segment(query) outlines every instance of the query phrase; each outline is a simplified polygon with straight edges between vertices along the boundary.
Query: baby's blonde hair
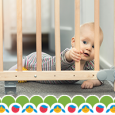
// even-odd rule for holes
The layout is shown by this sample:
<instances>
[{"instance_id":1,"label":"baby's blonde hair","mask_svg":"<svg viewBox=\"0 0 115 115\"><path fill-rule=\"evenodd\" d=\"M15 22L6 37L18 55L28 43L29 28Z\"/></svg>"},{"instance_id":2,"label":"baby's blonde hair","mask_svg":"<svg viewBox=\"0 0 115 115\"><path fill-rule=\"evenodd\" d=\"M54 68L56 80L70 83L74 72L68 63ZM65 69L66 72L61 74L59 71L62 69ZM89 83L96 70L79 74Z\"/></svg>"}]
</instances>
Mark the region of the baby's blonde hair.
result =
<instances>
[{"instance_id":1,"label":"baby's blonde hair","mask_svg":"<svg viewBox=\"0 0 115 115\"><path fill-rule=\"evenodd\" d=\"M82 29L82 28L86 27L90 27L91 30L94 31L94 22L86 22L88 23L83 23L85 24L80 25L80 33ZM102 27L99 27L99 31L100 37L102 39L101 43L103 40L103 32L101 28ZM74 36L75 38L75 35Z\"/></svg>"},{"instance_id":2,"label":"baby's blonde hair","mask_svg":"<svg viewBox=\"0 0 115 115\"><path fill-rule=\"evenodd\" d=\"M80 30L81 32L82 28L86 27L90 27L90 29L94 31L94 24L96 23L92 22L89 22L85 23L81 25L80 26ZM103 32L100 26L99 25L99 29L100 39L101 37L103 41Z\"/></svg>"}]
</instances>

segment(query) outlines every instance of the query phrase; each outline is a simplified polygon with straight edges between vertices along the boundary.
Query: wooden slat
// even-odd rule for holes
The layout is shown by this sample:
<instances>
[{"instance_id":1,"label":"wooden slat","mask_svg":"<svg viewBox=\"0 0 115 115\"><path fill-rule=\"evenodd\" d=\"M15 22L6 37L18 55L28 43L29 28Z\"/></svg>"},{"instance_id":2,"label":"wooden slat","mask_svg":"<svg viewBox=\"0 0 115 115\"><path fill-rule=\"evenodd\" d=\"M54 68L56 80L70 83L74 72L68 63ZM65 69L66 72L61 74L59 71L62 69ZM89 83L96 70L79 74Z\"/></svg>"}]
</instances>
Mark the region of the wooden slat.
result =
<instances>
[{"instance_id":1,"label":"wooden slat","mask_svg":"<svg viewBox=\"0 0 115 115\"><path fill-rule=\"evenodd\" d=\"M114 1L114 68L115 66L115 0ZM115 90L115 80L114 82L114 92Z\"/></svg>"},{"instance_id":2,"label":"wooden slat","mask_svg":"<svg viewBox=\"0 0 115 115\"><path fill-rule=\"evenodd\" d=\"M17 69L18 71L22 71L22 0L17 0Z\"/></svg>"},{"instance_id":3,"label":"wooden slat","mask_svg":"<svg viewBox=\"0 0 115 115\"><path fill-rule=\"evenodd\" d=\"M56 71L61 71L61 66L60 53L60 0L55 0L55 46L56 60Z\"/></svg>"},{"instance_id":4,"label":"wooden slat","mask_svg":"<svg viewBox=\"0 0 115 115\"><path fill-rule=\"evenodd\" d=\"M42 63L42 58L41 55L42 47L41 43L42 45L41 34L41 0L36 0L36 48L37 62L37 71L42 71L42 65L41 67Z\"/></svg>"},{"instance_id":5,"label":"wooden slat","mask_svg":"<svg viewBox=\"0 0 115 115\"><path fill-rule=\"evenodd\" d=\"M94 5L95 9L94 13L95 12L94 16L95 26L94 31L95 29L95 42L94 44L95 48L94 64L95 63L94 69L95 71L99 71L99 47L100 49L99 41L100 37L99 39L99 0L95 0L94 4L95 3Z\"/></svg>"},{"instance_id":6,"label":"wooden slat","mask_svg":"<svg viewBox=\"0 0 115 115\"><path fill-rule=\"evenodd\" d=\"M75 48L78 50L76 51L80 51L80 0L75 0ZM75 62L75 71L80 71L80 60L79 62Z\"/></svg>"},{"instance_id":7,"label":"wooden slat","mask_svg":"<svg viewBox=\"0 0 115 115\"><path fill-rule=\"evenodd\" d=\"M38 71L40 72L36 71L25 71L21 72L17 71L19 72L13 71L3 71L5 72L0 72L0 80L3 81L9 81L7 80L12 81L25 80L29 81L30 80L34 81L33 80L37 81L35 80L82 80L93 79L97 79L97 72L99 71Z\"/></svg>"},{"instance_id":8,"label":"wooden slat","mask_svg":"<svg viewBox=\"0 0 115 115\"><path fill-rule=\"evenodd\" d=\"M0 71L3 71L3 0L0 0Z\"/></svg>"}]
</instances>

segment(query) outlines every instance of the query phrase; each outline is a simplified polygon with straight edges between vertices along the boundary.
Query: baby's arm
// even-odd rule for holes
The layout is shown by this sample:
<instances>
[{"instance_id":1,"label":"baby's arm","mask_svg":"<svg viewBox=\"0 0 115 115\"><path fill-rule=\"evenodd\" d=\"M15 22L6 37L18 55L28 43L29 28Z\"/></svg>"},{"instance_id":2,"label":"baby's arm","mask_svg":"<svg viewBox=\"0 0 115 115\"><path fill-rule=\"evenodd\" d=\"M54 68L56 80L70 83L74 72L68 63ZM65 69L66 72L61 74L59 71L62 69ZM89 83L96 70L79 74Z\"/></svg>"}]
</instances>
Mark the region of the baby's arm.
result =
<instances>
[{"instance_id":1,"label":"baby's arm","mask_svg":"<svg viewBox=\"0 0 115 115\"><path fill-rule=\"evenodd\" d=\"M8 70L11 71L16 71L17 67L17 64L13 66ZM24 68L25 59L23 59L22 67L23 66Z\"/></svg>"},{"instance_id":2,"label":"baby's arm","mask_svg":"<svg viewBox=\"0 0 115 115\"><path fill-rule=\"evenodd\" d=\"M79 52L75 49L77 48L72 48L72 49L66 52L65 56L67 61L69 62L73 61L73 60L78 62L79 60L80 62L81 58L80 54L83 53L82 50ZM87 80L86 82L85 80L81 86L81 88L88 88L86 89L91 88L92 88L96 86L99 86L103 83L101 81L97 80Z\"/></svg>"},{"instance_id":3,"label":"baby's arm","mask_svg":"<svg viewBox=\"0 0 115 115\"><path fill-rule=\"evenodd\" d=\"M89 89L90 87L90 89L96 86L99 86L103 83L101 81L97 80L86 80L88 81L84 81L81 86L82 89Z\"/></svg>"}]
</instances>

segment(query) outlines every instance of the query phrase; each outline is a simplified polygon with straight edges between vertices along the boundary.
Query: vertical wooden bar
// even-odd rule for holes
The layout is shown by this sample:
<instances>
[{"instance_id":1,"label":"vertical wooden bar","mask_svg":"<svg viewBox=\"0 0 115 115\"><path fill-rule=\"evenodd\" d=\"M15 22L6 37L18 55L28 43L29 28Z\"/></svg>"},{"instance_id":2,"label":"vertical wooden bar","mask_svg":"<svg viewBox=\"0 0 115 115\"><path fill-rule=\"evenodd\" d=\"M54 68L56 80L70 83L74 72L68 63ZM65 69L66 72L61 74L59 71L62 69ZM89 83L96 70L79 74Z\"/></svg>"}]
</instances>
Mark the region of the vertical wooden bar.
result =
<instances>
[{"instance_id":1,"label":"vertical wooden bar","mask_svg":"<svg viewBox=\"0 0 115 115\"><path fill-rule=\"evenodd\" d=\"M94 31L95 29L95 41L94 39L95 43L94 42L95 49L94 61L95 65L94 70L97 71L99 71L99 47L100 49L99 41L100 37L99 39L99 0L95 0L94 5L95 9L94 13L95 12L94 16L95 14L94 18L95 24Z\"/></svg>"},{"instance_id":2,"label":"vertical wooden bar","mask_svg":"<svg viewBox=\"0 0 115 115\"><path fill-rule=\"evenodd\" d=\"M0 71L3 71L3 0L0 0Z\"/></svg>"},{"instance_id":3,"label":"vertical wooden bar","mask_svg":"<svg viewBox=\"0 0 115 115\"><path fill-rule=\"evenodd\" d=\"M114 53L114 68L115 66L115 0L114 1L114 51L113 49ZM115 79L114 81L114 92L115 90Z\"/></svg>"},{"instance_id":4,"label":"vertical wooden bar","mask_svg":"<svg viewBox=\"0 0 115 115\"><path fill-rule=\"evenodd\" d=\"M42 43L41 36L41 0L36 0L36 48L37 62L37 71L42 71L42 67L41 64L42 66L42 61L41 52L42 48L41 43Z\"/></svg>"},{"instance_id":5,"label":"vertical wooden bar","mask_svg":"<svg viewBox=\"0 0 115 115\"><path fill-rule=\"evenodd\" d=\"M80 0L75 0L75 47L79 52L80 50ZM80 71L80 60L79 62L75 62L75 71Z\"/></svg>"},{"instance_id":6,"label":"vertical wooden bar","mask_svg":"<svg viewBox=\"0 0 115 115\"><path fill-rule=\"evenodd\" d=\"M55 0L55 45L56 59L56 71L61 71L61 66L60 53L60 0Z\"/></svg>"},{"instance_id":7,"label":"vertical wooden bar","mask_svg":"<svg viewBox=\"0 0 115 115\"><path fill-rule=\"evenodd\" d=\"M17 0L17 69L18 71L22 71L22 0Z\"/></svg>"}]
</instances>

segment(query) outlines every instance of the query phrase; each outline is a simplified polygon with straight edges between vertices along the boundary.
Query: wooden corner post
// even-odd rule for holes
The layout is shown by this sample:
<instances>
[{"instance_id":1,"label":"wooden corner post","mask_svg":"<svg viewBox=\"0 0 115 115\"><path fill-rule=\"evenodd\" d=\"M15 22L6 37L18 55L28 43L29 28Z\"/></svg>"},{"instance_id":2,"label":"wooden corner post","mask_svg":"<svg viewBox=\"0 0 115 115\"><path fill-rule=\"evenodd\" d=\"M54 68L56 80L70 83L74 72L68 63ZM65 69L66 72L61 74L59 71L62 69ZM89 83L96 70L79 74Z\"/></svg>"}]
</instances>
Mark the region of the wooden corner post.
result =
<instances>
[{"instance_id":1,"label":"wooden corner post","mask_svg":"<svg viewBox=\"0 0 115 115\"><path fill-rule=\"evenodd\" d=\"M113 49L114 53L114 68L115 66L115 0L114 1L114 51ZM115 79L114 81L114 92L115 90Z\"/></svg>"},{"instance_id":2,"label":"wooden corner post","mask_svg":"<svg viewBox=\"0 0 115 115\"><path fill-rule=\"evenodd\" d=\"M36 0L36 48L37 62L37 71L42 71L42 65L41 67L42 63L42 57L41 53L42 49L42 45L40 44L42 44L41 33L41 0Z\"/></svg>"},{"instance_id":3,"label":"wooden corner post","mask_svg":"<svg viewBox=\"0 0 115 115\"><path fill-rule=\"evenodd\" d=\"M80 50L80 0L75 0L75 47L79 52ZM80 60L79 62L75 62L75 71L80 71Z\"/></svg>"},{"instance_id":4,"label":"wooden corner post","mask_svg":"<svg viewBox=\"0 0 115 115\"><path fill-rule=\"evenodd\" d=\"M3 0L0 0L0 71L3 71Z\"/></svg>"},{"instance_id":5,"label":"wooden corner post","mask_svg":"<svg viewBox=\"0 0 115 115\"><path fill-rule=\"evenodd\" d=\"M94 50L95 52L94 55L95 53L94 58L94 65L95 63L94 69L95 71L99 71L99 47L100 49L99 41L100 37L99 39L99 0L95 0L94 3L94 22L95 20L94 27L94 33L95 33L94 37L95 35L94 40L95 38L94 43Z\"/></svg>"},{"instance_id":6,"label":"wooden corner post","mask_svg":"<svg viewBox=\"0 0 115 115\"><path fill-rule=\"evenodd\" d=\"M55 0L55 47L56 61L56 71L61 71L61 66L60 53L60 0Z\"/></svg>"},{"instance_id":7,"label":"wooden corner post","mask_svg":"<svg viewBox=\"0 0 115 115\"><path fill-rule=\"evenodd\" d=\"M17 71L22 71L22 0L17 0Z\"/></svg>"}]
</instances>

